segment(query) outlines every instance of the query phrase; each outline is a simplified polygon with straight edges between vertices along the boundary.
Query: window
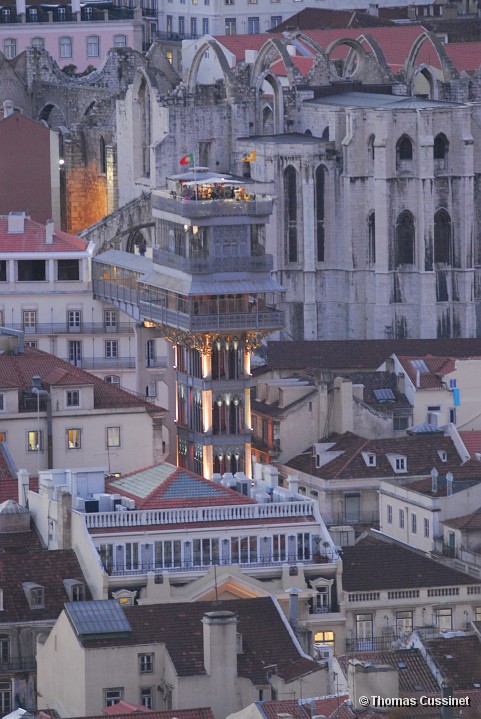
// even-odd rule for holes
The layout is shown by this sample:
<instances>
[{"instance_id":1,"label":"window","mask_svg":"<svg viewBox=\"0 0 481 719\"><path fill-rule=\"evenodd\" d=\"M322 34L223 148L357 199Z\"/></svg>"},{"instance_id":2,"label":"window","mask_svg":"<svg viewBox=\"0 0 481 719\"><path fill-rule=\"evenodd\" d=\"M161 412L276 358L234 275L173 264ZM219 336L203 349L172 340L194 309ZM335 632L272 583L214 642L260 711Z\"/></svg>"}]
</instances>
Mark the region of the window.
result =
<instances>
[{"instance_id":1,"label":"window","mask_svg":"<svg viewBox=\"0 0 481 719\"><path fill-rule=\"evenodd\" d=\"M375 153L375 145L374 147L375 139L375 135L370 135L368 142L368 158L369 174L373 174L374 167Z\"/></svg>"},{"instance_id":2,"label":"window","mask_svg":"<svg viewBox=\"0 0 481 719\"><path fill-rule=\"evenodd\" d=\"M405 513L403 509L399 509L399 528L403 529L405 525Z\"/></svg>"},{"instance_id":3,"label":"window","mask_svg":"<svg viewBox=\"0 0 481 719\"><path fill-rule=\"evenodd\" d=\"M368 613L369 614L356 614L356 651L370 651L373 647L373 621L372 614Z\"/></svg>"},{"instance_id":4,"label":"window","mask_svg":"<svg viewBox=\"0 0 481 719\"><path fill-rule=\"evenodd\" d=\"M225 21L225 35L229 36L233 36L236 35L236 19L234 18L226 18Z\"/></svg>"},{"instance_id":5,"label":"window","mask_svg":"<svg viewBox=\"0 0 481 719\"><path fill-rule=\"evenodd\" d=\"M105 381L108 383L115 385L120 386L120 377L115 375L110 375L105 377Z\"/></svg>"},{"instance_id":6,"label":"window","mask_svg":"<svg viewBox=\"0 0 481 719\"><path fill-rule=\"evenodd\" d=\"M72 38L64 36L59 38L59 54L60 58L72 58L73 44Z\"/></svg>"},{"instance_id":7,"label":"window","mask_svg":"<svg viewBox=\"0 0 481 719\"><path fill-rule=\"evenodd\" d=\"M83 584L74 584L71 589L71 593L72 601L85 601L85 588Z\"/></svg>"},{"instance_id":8,"label":"window","mask_svg":"<svg viewBox=\"0 0 481 719\"><path fill-rule=\"evenodd\" d=\"M344 494L345 518L347 522L359 522L360 518L360 493L354 493L350 494Z\"/></svg>"},{"instance_id":9,"label":"window","mask_svg":"<svg viewBox=\"0 0 481 719\"><path fill-rule=\"evenodd\" d=\"M398 163L405 161L411 161L413 158L413 150L412 143L409 137L403 136L398 142L396 147L397 151L397 157Z\"/></svg>"},{"instance_id":10,"label":"window","mask_svg":"<svg viewBox=\"0 0 481 719\"><path fill-rule=\"evenodd\" d=\"M248 17L248 34L259 34L260 29L259 24L259 17Z\"/></svg>"},{"instance_id":11,"label":"window","mask_svg":"<svg viewBox=\"0 0 481 719\"><path fill-rule=\"evenodd\" d=\"M326 167L320 166L316 169L315 180L316 206L316 232L317 254L317 262L323 262L325 258L325 230L324 226L325 214L325 180L327 172Z\"/></svg>"},{"instance_id":12,"label":"window","mask_svg":"<svg viewBox=\"0 0 481 719\"><path fill-rule=\"evenodd\" d=\"M139 673L153 673L153 664L154 654L138 654L139 666Z\"/></svg>"},{"instance_id":13,"label":"window","mask_svg":"<svg viewBox=\"0 0 481 719\"><path fill-rule=\"evenodd\" d=\"M16 55L16 40L12 38L8 38L4 40L4 54L7 59L13 59Z\"/></svg>"},{"instance_id":14,"label":"window","mask_svg":"<svg viewBox=\"0 0 481 719\"><path fill-rule=\"evenodd\" d=\"M397 472L401 472L406 470L406 461L404 457L399 457L395 458L395 471Z\"/></svg>"},{"instance_id":15,"label":"window","mask_svg":"<svg viewBox=\"0 0 481 719\"><path fill-rule=\"evenodd\" d=\"M456 424L456 408L450 408L449 411L449 423L454 424Z\"/></svg>"},{"instance_id":16,"label":"window","mask_svg":"<svg viewBox=\"0 0 481 719\"><path fill-rule=\"evenodd\" d=\"M120 702L123 698L123 688L113 688L109 689L104 689L104 706L109 707L114 705Z\"/></svg>"},{"instance_id":17,"label":"window","mask_svg":"<svg viewBox=\"0 0 481 719\"><path fill-rule=\"evenodd\" d=\"M10 713L12 709L12 691L10 682L0 682L0 713L3 715Z\"/></svg>"},{"instance_id":18,"label":"window","mask_svg":"<svg viewBox=\"0 0 481 719\"><path fill-rule=\"evenodd\" d=\"M452 631L452 608L440 608L434 611L434 616L435 624L438 628L440 632L447 632Z\"/></svg>"},{"instance_id":19,"label":"window","mask_svg":"<svg viewBox=\"0 0 481 719\"><path fill-rule=\"evenodd\" d=\"M282 16L276 15L278 16L271 16L271 28L275 28L276 27L282 23Z\"/></svg>"},{"instance_id":20,"label":"window","mask_svg":"<svg viewBox=\"0 0 481 719\"><path fill-rule=\"evenodd\" d=\"M100 53L100 41L98 36L89 36L87 39L87 57L99 57Z\"/></svg>"},{"instance_id":21,"label":"window","mask_svg":"<svg viewBox=\"0 0 481 719\"><path fill-rule=\"evenodd\" d=\"M38 347L38 342L36 341L25 341L24 345L26 346L24 347L29 347L35 349Z\"/></svg>"},{"instance_id":22,"label":"window","mask_svg":"<svg viewBox=\"0 0 481 719\"><path fill-rule=\"evenodd\" d=\"M31 7L29 8L28 9L28 17L31 23L32 22L37 22L38 18L38 11L36 7Z\"/></svg>"},{"instance_id":23,"label":"window","mask_svg":"<svg viewBox=\"0 0 481 719\"><path fill-rule=\"evenodd\" d=\"M10 654L10 636L7 634L0 634L0 663L5 664L9 662Z\"/></svg>"},{"instance_id":24,"label":"window","mask_svg":"<svg viewBox=\"0 0 481 719\"><path fill-rule=\"evenodd\" d=\"M388 524L392 524L393 522L393 510L392 505L387 505L387 520Z\"/></svg>"},{"instance_id":25,"label":"window","mask_svg":"<svg viewBox=\"0 0 481 719\"><path fill-rule=\"evenodd\" d=\"M57 16L59 21L65 21L66 17L66 9L63 7L58 7L57 10Z\"/></svg>"},{"instance_id":26,"label":"window","mask_svg":"<svg viewBox=\"0 0 481 719\"><path fill-rule=\"evenodd\" d=\"M152 688L150 687L148 688L141 688L140 693L140 704L145 707L152 709L153 707L153 697Z\"/></svg>"},{"instance_id":27,"label":"window","mask_svg":"<svg viewBox=\"0 0 481 719\"><path fill-rule=\"evenodd\" d=\"M35 430L31 430L27 432L27 451L31 452L36 451L42 451L43 448L42 431Z\"/></svg>"},{"instance_id":28,"label":"window","mask_svg":"<svg viewBox=\"0 0 481 719\"><path fill-rule=\"evenodd\" d=\"M36 328L36 311L32 310L23 310L23 326L24 330L31 330Z\"/></svg>"},{"instance_id":29,"label":"window","mask_svg":"<svg viewBox=\"0 0 481 719\"><path fill-rule=\"evenodd\" d=\"M4 393L0 393L0 411L4 411L5 409L4 397Z\"/></svg>"},{"instance_id":30,"label":"window","mask_svg":"<svg viewBox=\"0 0 481 719\"><path fill-rule=\"evenodd\" d=\"M105 343L105 358L109 359L118 357L118 340L106 340Z\"/></svg>"},{"instance_id":31,"label":"window","mask_svg":"<svg viewBox=\"0 0 481 719\"><path fill-rule=\"evenodd\" d=\"M197 19L196 17L192 17L191 20L191 35L193 38L197 37Z\"/></svg>"},{"instance_id":32,"label":"window","mask_svg":"<svg viewBox=\"0 0 481 719\"><path fill-rule=\"evenodd\" d=\"M67 450L80 449L81 447L81 429L66 429L67 441Z\"/></svg>"},{"instance_id":33,"label":"window","mask_svg":"<svg viewBox=\"0 0 481 719\"><path fill-rule=\"evenodd\" d=\"M181 16L179 16L178 21L178 29L179 35L184 36L185 34L185 17Z\"/></svg>"},{"instance_id":34,"label":"window","mask_svg":"<svg viewBox=\"0 0 481 719\"><path fill-rule=\"evenodd\" d=\"M106 331L115 331L117 327L117 310L104 310L104 325Z\"/></svg>"},{"instance_id":35,"label":"window","mask_svg":"<svg viewBox=\"0 0 481 719\"><path fill-rule=\"evenodd\" d=\"M68 348L69 356L68 361L76 366L81 366L82 350L81 341L76 340L74 341L68 341Z\"/></svg>"},{"instance_id":36,"label":"window","mask_svg":"<svg viewBox=\"0 0 481 719\"><path fill-rule=\"evenodd\" d=\"M6 282L7 280L7 264L6 260L0 260L0 282ZM2 319L2 323L3 325L3 321Z\"/></svg>"},{"instance_id":37,"label":"window","mask_svg":"<svg viewBox=\"0 0 481 719\"><path fill-rule=\"evenodd\" d=\"M67 315L67 320L68 328L69 332L79 332L81 325L81 310L68 310Z\"/></svg>"},{"instance_id":38,"label":"window","mask_svg":"<svg viewBox=\"0 0 481 719\"><path fill-rule=\"evenodd\" d=\"M146 367L155 367L155 340L149 339L146 343L145 349L146 357Z\"/></svg>"},{"instance_id":39,"label":"window","mask_svg":"<svg viewBox=\"0 0 481 719\"><path fill-rule=\"evenodd\" d=\"M285 218L285 233L287 256L288 262L297 262L298 258L297 237L297 174L294 166L288 166L284 172L284 196Z\"/></svg>"},{"instance_id":40,"label":"window","mask_svg":"<svg viewBox=\"0 0 481 719\"><path fill-rule=\"evenodd\" d=\"M207 18L203 18L202 21L202 34L205 35L205 34L209 34L209 19Z\"/></svg>"},{"instance_id":41,"label":"window","mask_svg":"<svg viewBox=\"0 0 481 719\"><path fill-rule=\"evenodd\" d=\"M171 37L173 30L173 16L167 14L166 19L166 27L167 35Z\"/></svg>"},{"instance_id":42,"label":"window","mask_svg":"<svg viewBox=\"0 0 481 719\"><path fill-rule=\"evenodd\" d=\"M106 174L107 166L106 148L104 139L101 135L99 142L99 172L102 174Z\"/></svg>"},{"instance_id":43,"label":"window","mask_svg":"<svg viewBox=\"0 0 481 719\"><path fill-rule=\"evenodd\" d=\"M413 215L408 211L404 211L398 217L396 225L396 266L406 265L410 265L414 264L415 230Z\"/></svg>"},{"instance_id":44,"label":"window","mask_svg":"<svg viewBox=\"0 0 481 719\"><path fill-rule=\"evenodd\" d=\"M371 265L375 264L376 260L376 243L375 220L375 212L370 212L368 219L368 263Z\"/></svg>"},{"instance_id":45,"label":"window","mask_svg":"<svg viewBox=\"0 0 481 719\"><path fill-rule=\"evenodd\" d=\"M225 0L225 5L234 5L234 0Z\"/></svg>"},{"instance_id":46,"label":"window","mask_svg":"<svg viewBox=\"0 0 481 719\"><path fill-rule=\"evenodd\" d=\"M408 610L404 611L400 611L396 612L396 632L398 636L403 636L412 634L413 624L413 612Z\"/></svg>"},{"instance_id":47,"label":"window","mask_svg":"<svg viewBox=\"0 0 481 719\"><path fill-rule=\"evenodd\" d=\"M417 515L414 513L412 513L411 516L411 530L412 534L416 534L417 532Z\"/></svg>"},{"instance_id":48,"label":"window","mask_svg":"<svg viewBox=\"0 0 481 719\"><path fill-rule=\"evenodd\" d=\"M430 524L429 519L425 518L424 518L423 525L424 532L424 536L425 538L429 538L430 534Z\"/></svg>"},{"instance_id":49,"label":"window","mask_svg":"<svg viewBox=\"0 0 481 719\"><path fill-rule=\"evenodd\" d=\"M44 38L40 37L36 37L32 38L31 43L32 48L38 49L39 50L43 50L44 48Z\"/></svg>"},{"instance_id":50,"label":"window","mask_svg":"<svg viewBox=\"0 0 481 719\"><path fill-rule=\"evenodd\" d=\"M120 441L120 427L107 427L107 447L120 447L121 442Z\"/></svg>"},{"instance_id":51,"label":"window","mask_svg":"<svg viewBox=\"0 0 481 719\"><path fill-rule=\"evenodd\" d=\"M333 631L320 631L315 634L314 641L317 644L321 644L328 645L334 647L335 636Z\"/></svg>"},{"instance_id":52,"label":"window","mask_svg":"<svg viewBox=\"0 0 481 719\"><path fill-rule=\"evenodd\" d=\"M449 147L449 143L446 137L442 132L434 138L433 157L435 164L435 168L440 169L445 167L445 163L447 159L448 151Z\"/></svg>"},{"instance_id":53,"label":"window","mask_svg":"<svg viewBox=\"0 0 481 719\"><path fill-rule=\"evenodd\" d=\"M126 47L127 45L127 39L126 35L119 34L114 36L114 47Z\"/></svg>"},{"instance_id":54,"label":"window","mask_svg":"<svg viewBox=\"0 0 481 719\"><path fill-rule=\"evenodd\" d=\"M66 390L66 407L80 407L80 390Z\"/></svg>"},{"instance_id":55,"label":"window","mask_svg":"<svg viewBox=\"0 0 481 719\"><path fill-rule=\"evenodd\" d=\"M397 431L404 430L408 429L409 425L409 418L407 417L394 417L393 420L393 430Z\"/></svg>"},{"instance_id":56,"label":"window","mask_svg":"<svg viewBox=\"0 0 481 719\"><path fill-rule=\"evenodd\" d=\"M44 608L44 588L40 586L30 588L30 607L33 609L37 609Z\"/></svg>"},{"instance_id":57,"label":"window","mask_svg":"<svg viewBox=\"0 0 481 719\"><path fill-rule=\"evenodd\" d=\"M434 261L435 265L440 265L451 266L453 261L452 232L452 227L449 213L444 209L440 209L435 213L434 220Z\"/></svg>"},{"instance_id":58,"label":"window","mask_svg":"<svg viewBox=\"0 0 481 719\"><path fill-rule=\"evenodd\" d=\"M46 281L46 262L43 260L19 260L17 264L18 268L18 282L31 282Z\"/></svg>"}]
</instances>

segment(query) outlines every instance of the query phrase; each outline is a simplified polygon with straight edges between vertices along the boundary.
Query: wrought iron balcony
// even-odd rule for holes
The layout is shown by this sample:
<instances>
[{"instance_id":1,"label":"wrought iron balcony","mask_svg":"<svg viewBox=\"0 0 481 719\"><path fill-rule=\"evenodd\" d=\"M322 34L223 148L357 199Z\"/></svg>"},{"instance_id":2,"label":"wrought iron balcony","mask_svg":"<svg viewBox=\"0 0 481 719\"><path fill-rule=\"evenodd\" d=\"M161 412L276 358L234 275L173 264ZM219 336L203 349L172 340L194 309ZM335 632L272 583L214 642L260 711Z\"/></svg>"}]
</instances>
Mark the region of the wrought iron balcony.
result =
<instances>
[{"instance_id":1,"label":"wrought iron balcony","mask_svg":"<svg viewBox=\"0 0 481 719\"><path fill-rule=\"evenodd\" d=\"M246 256L238 257L217 257L189 258L178 255L159 249L153 249L153 260L156 264L177 269L189 273L195 274L223 272L264 272L273 270L273 255Z\"/></svg>"},{"instance_id":2,"label":"wrought iron balcony","mask_svg":"<svg viewBox=\"0 0 481 719\"><path fill-rule=\"evenodd\" d=\"M284 323L283 312L273 309L267 309L263 311L239 313L223 313L204 315L191 315L162 307L149 302L139 301L138 305L142 317L176 328L189 332L215 332L233 330L251 330L274 329L282 327ZM101 295L96 288L96 294Z\"/></svg>"},{"instance_id":3,"label":"wrought iron balcony","mask_svg":"<svg viewBox=\"0 0 481 719\"><path fill-rule=\"evenodd\" d=\"M36 670L36 660L35 656L24 656L22 657L12 658L8 660L0 660L0 672L21 671L32 671Z\"/></svg>"},{"instance_id":4,"label":"wrought iron balcony","mask_svg":"<svg viewBox=\"0 0 481 719\"><path fill-rule=\"evenodd\" d=\"M114 325L106 325L100 322L82 322L77 325L72 325L67 322L62 322L58 323L52 322L47 322L43 323L39 322L33 326L27 327L22 324L9 324L10 328L22 331L27 335L55 335L66 334L70 335L93 334L133 334L133 324L125 322L118 323Z\"/></svg>"},{"instance_id":5,"label":"wrought iron balcony","mask_svg":"<svg viewBox=\"0 0 481 719\"><path fill-rule=\"evenodd\" d=\"M106 370L135 369L135 357L115 357L111 358L93 357L82 357L81 359L73 360L66 358L62 358L71 364L86 370Z\"/></svg>"},{"instance_id":6,"label":"wrought iron balcony","mask_svg":"<svg viewBox=\"0 0 481 719\"><path fill-rule=\"evenodd\" d=\"M223 216L267 216L271 214L273 201L269 198L257 198L250 200L220 199L202 200L189 200L179 197L172 197L165 191L153 191L152 196L152 209L191 219L205 219Z\"/></svg>"}]
</instances>

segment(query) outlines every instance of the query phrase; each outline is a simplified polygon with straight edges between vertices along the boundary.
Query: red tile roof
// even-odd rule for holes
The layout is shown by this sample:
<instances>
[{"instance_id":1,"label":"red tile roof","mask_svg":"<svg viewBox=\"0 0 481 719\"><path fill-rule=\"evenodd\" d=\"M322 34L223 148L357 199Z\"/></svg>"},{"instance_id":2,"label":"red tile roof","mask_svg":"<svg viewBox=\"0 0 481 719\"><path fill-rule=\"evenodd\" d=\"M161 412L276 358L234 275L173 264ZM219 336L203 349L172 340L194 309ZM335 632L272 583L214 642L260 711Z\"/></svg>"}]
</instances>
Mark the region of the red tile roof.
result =
<instances>
[{"instance_id":1,"label":"red tile roof","mask_svg":"<svg viewBox=\"0 0 481 719\"><path fill-rule=\"evenodd\" d=\"M453 636L448 635L438 638L424 641L424 646L444 678L446 684L456 689L470 689L481 684L481 643L477 635Z\"/></svg>"},{"instance_id":2,"label":"red tile roof","mask_svg":"<svg viewBox=\"0 0 481 719\"><path fill-rule=\"evenodd\" d=\"M416 649L400 649L393 651L356 652L338 657L339 664L347 680L349 661L356 660L377 665L388 665L398 670L399 676L399 686L400 696L411 696L418 691L425 693L434 693L439 690L439 686L420 650ZM403 668L399 668L399 664L403 664Z\"/></svg>"},{"instance_id":3,"label":"red tile roof","mask_svg":"<svg viewBox=\"0 0 481 719\"><path fill-rule=\"evenodd\" d=\"M295 66L300 72L302 76L306 76L312 68L314 63L314 58L301 56L295 55L297 56L291 56L292 61ZM279 76L286 77L287 73L283 60L277 60L271 67L272 72Z\"/></svg>"},{"instance_id":4,"label":"red tile roof","mask_svg":"<svg viewBox=\"0 0 481 719\"><path fill-rule=\"evenodd\" d=\"M9 253L33 253L40 252L44 253L61 252L82 252L86 250L88 246L88 242L74 235L55 229L52 243L47 244L45 240L46 232L46 226L40 223L34 221L26 217L24 223L24 233L16 233L8 232L8 216L0 216L0 252Z\"/></svg>"},{"instance_id":5,"label":"red tile roof","mask_svg":"<svg viewBox=\"0 0 481 719\"><path fill-rule=\"evenodd\" d=\"M391 340L360 340L276 341L268 342L267 359L268 367L274 370L303 370L309 368L331 369L337 371L376 370L393 354L401 356L414 356L423 357L427 355L460 358L481 356L481 338L461 339L413 339Z\"/></svg>"},{"instance_id":6,"label":"red tile roof","mask_svg":"<svg viewBox=\"0 0 481 719\"><path fill-rule=\"evenodd\" d=\"M459 434L465 446L471 457L475 458L477 453L481 454L481 430L472 430L470 431L460 431Z\"/></svg>"},{"instance_id":7,"label":"red tile roof","mask_svg":"<svg viewBox=\"0 0 481 719\"><path fill-rule=\"evenodd\" d=\"M107 715L128 715L134 713L152 713L152 710L142 705L137 705L126 701L122 699L122 700L113 705L104 708L103 713Z\"/></svg>"},{"instance_id":8,"label":"red tile roof","mask_svg":"<svg viewBox=\"0 0 481 719\"><path fill-rule=\"evenodd\" d=\"M455 517L450 519L444 520L443 524L449 527L461 529L468 531L477 531L481 529L481 509L479 509L467 515Z\"/></svg>"},{"instance_id":9,"label":"red tile roof","mask_svg":"<svg viewBox=\"0 0 481 719\"><path fill-rule=\"evenodd\" d=\"M138 719L140 712L149 714L148 719L215 719L211 708L180 709L164 711L154 711L140 706L134 710L127 711L128 707L133 707L138 706L122 701L114 705L103 710L104 714L96 717L89 717L89 719L105 719L105 715L112 717L121 717L121 719ZM84 719L82 716L75 719Z\"/></svg>"},{"instance_id":10,"label":"red tile roof","mask_svg":"<svg viewBox=\"0 0 481 719\"><path fill-rule=\"evenodd\" d=\"M32 376L39 375L44 386L59 385L67 386L94 385L94 409L135 408L142 408L151 413L160 414L166 412L163 409L93 375L53 355L39 350L26 347L24 353L20 355L0 355L0 387L10 387L14 386L21 390L28 390L32 384ZM32 411L36 411L36 403L32 403Z\"/></svg>"},{"instance_id":11,"label":"red tile roof","mask_svg":"<svg viewBox=\"0 0 481 719\"><path fill-rule=\"evenodd\" d=\"M481 479L481 466L477 460L462 461L451 438L439 433L427 435L408 435L401 437L369 440L349 432L342 435L331 435L322 441L333 444L321 457L334 457L318 468L311 447L301 454L287 462L286 466L312 476L327 479L368 478L396 478L410 476L429 476L434 466L442 476L451 471L455 480L468 479ZM401 474L395 472L387 457L388 453L406 457L407 472ZM367 465L362 452L374 454L376 458L376 466ZM439 454L439 449L447 453L447 461L443 462Z\"/></svg>"},{"instance_id":12,"label":"red tile roof","mask_svg":"<svg viewBox=\"0 0 481 719\"><path fill-rule=\"evenodd\" d=\"M342 549L343 572L343 589L348 592L420 588L432 587L476 585L480 583L474 578L437 562L406 547L374 536L370 534L353 546Z\"/></svg>"},{"instance_id":13,"label":"red tile roof","mask_svg":"<svg viewBox=\"0 0 481 719\"><path fill-rule=\"evenodd\" d=\"M422 360L427 367L428 372L419 372L419 387L421 390L442 389L442 383L445 375L453 372L456 368L456 359L466 359L466 357L458 358L428 355L413 355L409 356L397 355L399 361L411 381L416 385L417 381L417 370L413 363L417 360Z\"/></svg>"},{"instance_id":14,"label":"red tile roof","mask_svg":"<svg viewBox=\"0 0 481 719\"><path fill-rule=\"evenodd\" d=\"M0 575L2 579L3 601L3 610L0 614L0 622L30 622L56 619L61 613L64 604L69 598L63 584L63 579L74 579L86 585L85 580L74 550L48 550L41 547L35 531L26 533L0 534ZM44 587L44 608L31 610L22 586L23 582L34 582ZM86 586L87 600L91 597Z\"/></svg>"},{"instance_id":15,"label":"red tile roof","mask_svg":"<svg viewBox=\"0 0 481 719\"><path fill-rule=\"evenodd\" d=\"M272 39L272 36L268 34L254 34L252 35L217 36L215 36L215 39L234 55L237 63L245 61L245 50L260 50L267 40Z\"/></svg>"},{"instance_id":16,"label":"red tile roof","mask_svg":"<svg viewBox=\"0 0 481 719\"><path fill-rule=\"evenodd\" d=\"M311 714L308 706L304 706L295 700L272 700L268 701L256 702L260 715L266 719L278 719L280 714L285 714L289 715L294 719L310 719Z\"/></svg>"},{"instance_id":17,"label":"red tile roof","mask_svg":"<svg viewBox=\"0 0 481 719\"><path fill-rule=\"evenodd\" d=\"M267 684L267 666L274 663L277 667L277 674L288 682L321 669L318 663L299 654L281 612L271 597L251 599L150 605L138 605L124 608L125 614L132 629L131 635L124 638L82 640L82 644L87 648L158 643L165 643L178 676L193 676L205 674L203 655L203 626L201 620L206 612L225 610L235 613L238 618L238 630L242 635L242 652L238 656L238 676L248 678L256 685Z\"/></svg>"}]
</instances>

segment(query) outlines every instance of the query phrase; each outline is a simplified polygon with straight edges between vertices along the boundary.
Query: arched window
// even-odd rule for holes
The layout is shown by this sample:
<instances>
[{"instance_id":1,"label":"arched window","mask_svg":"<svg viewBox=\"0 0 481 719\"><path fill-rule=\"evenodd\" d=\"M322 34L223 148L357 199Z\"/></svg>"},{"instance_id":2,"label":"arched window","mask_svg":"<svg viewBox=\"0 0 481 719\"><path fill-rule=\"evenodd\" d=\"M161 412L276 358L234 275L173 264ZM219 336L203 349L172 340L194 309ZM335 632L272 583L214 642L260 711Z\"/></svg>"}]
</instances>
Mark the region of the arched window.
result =
<instances>
[{"instance_id":1,"label":"arched window","mask_svg":"<svg viewBox=\"0 0 481 719\"><path fill-rule=\"evenodd\" d=\"M100 53L100 38L97 36L88 36L87 39L87 57L99 57Z\"/></svg>"},{"instance_id":2,"label":"arched window","mask_svg":"<svg viewBox=\"0 0 481 719\"><path fill-rule=\"evenodd\" d=\"M398 140L396 147L396 159L397 169L403 169L403 165L412 161L413 157L413 147L410 138L404 135Z\"/></svg>"},{"instance_id":3,"label":"arched window","mask_svg":"<svg viewBox=\"0 0 481 719\"><path fill-rule=\"evenodd\" d=\"M369 214L368 221L368 260L369 264L375 264L376 260L376 248L375 225L375 213L374 211Z\"/></svg>"},{"instance_id":4,"label":"arched window","mask_svg":"<svg viewBox=\"0 0 481 719\"><path fill-rule=\"evenodd\" d=\"M447 168L447 164L449 147L449 143L444 133L440 133L434 138L433 157L434 163L434 167L435 171L444 170Z\"/></svg>"},{"instance_id":5,"label":"arched window","mask_svg":"<svg viewBox=\"0 0 481 719\"><path fill-rule=\"evenodd\" d=\"M328 141L330 137L329 126L326 126L323 131L322 134L321 139Z\"/></svg>"},{"instance_id":6,"label":"arched window","mask_svg":"<svg viewBox=\"0 0 481 719\"><path fill-rule=\"evenodd\" d=\"M284 172L284 196L285 218L285 232L287 255L288 262L297 262L298 258L297 235L297 174L294 166L288 166Z\"/></svg>"},{"instance_id":7,"label":"arched window","mask_svg":"<svg viewBox=\"0 0 481 719\"><path fill-rule=\"evenodd\" d=\"M450 266L452 265L453 258L452 245L452 231L451 220L448 212L444 209L440 209L435 213L434 220L434 263L438 265L440 264Z\"/></svg>"},{"instance_id":8,"label":"arched window","mask_svg":"<svg viewBox=\"0 0 481 719\"><path fill-rule=\"evenodd\" d=\"M325 259L325 229L324 225L325 217L325 186L326 168L322 166L318 166L315 174L316 220L316 227L317 261L322 263Z\"/></svg>"},{"instance_id":9,"label":"arched window","mask_svg":"<svg viewBox=\"0 0 481 719\"><path fill-rule=\"evenodd\" d=\"M399 216L396 225L396 266L406 265L410 265L414 264L415 234L414 218L412 214L408 211L404 211Z\"/></svg>"},{"instance_id":10,"label":"arched window","mask_svg":"<svg viewBox=\"0 0 481 719\"><path fill-rule=\"evenodd\" d=\"M368 163L370 175L372 172L374 167L375 151L374 145L375 139L375 135L371 135L369 138L368 143Z\"/></svg>"},{"instance_id":11,"label":"arched window","mask_svg":"<svg viewBox=\"0 0 481 719\"><path fill-rule=\"evenodd\" d=\"M106 157L106 153L105 140L101 135L99 143L99 163L100 173L106 174L107 164Z\"/></svg>"}]
</instances>

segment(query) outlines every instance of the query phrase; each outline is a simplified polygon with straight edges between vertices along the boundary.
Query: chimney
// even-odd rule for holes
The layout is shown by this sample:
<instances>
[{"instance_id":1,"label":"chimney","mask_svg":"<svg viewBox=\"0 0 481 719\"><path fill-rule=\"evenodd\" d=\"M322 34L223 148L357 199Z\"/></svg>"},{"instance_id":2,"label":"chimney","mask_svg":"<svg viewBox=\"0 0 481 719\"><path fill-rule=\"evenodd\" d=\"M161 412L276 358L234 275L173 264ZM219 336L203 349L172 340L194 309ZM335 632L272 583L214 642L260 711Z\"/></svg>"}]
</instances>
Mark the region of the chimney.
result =
<instances>
[{"instance_id":1,"label":"chimney","mask_svg":"<svg viewBox=\"0 0 481 719\"><path fill-rule=\"evenodd\" d=\"M334 381L333 421L333 431L342 434L349 431L353 432L353 397L352 380L341 377L336 377Z\"/></svg>"},{"instance_id":2,"label":"chimney","mask_svg":"<svg viewBox=\"0 0 481 719\"><path fill-rule=\"evenodd\" d=\"M397 388L398 392L403 393L405 393L405 374L401 371L397 376Z\"/></svg>"},{"instance_id":3,"label":"chimney","mask_svg":"<svg viewBox=\"0 0 481 719\"><path fill-rule=\"evenodd\" d=\"M288 590L289 598L289 621L292 627L297 627L299 620L299 595L301 590L297 588L292 588Z\"/></svg>"},{"instance_id":4,"label":"chimney","mask_svg":"<svg viewBox=\"0 0 481 719\"><path fill-rule=\"evenodd\" d=\"M8 216L8 234L24 234L25 212L17 212L11 211Z\"/></svg>"},{"instance_id":5,"label":"chimney","mask_svg":"<svg viewBox=\"0 0 481 719\"><path fill-rule=\"evenodd\" d=\"M441 696L443 700L452 700L453 694L453 688L449 686L443 684L441 688ZM453 719L454 715L453 711L453 707L448 705L443 705L441 711L441 719Z\"/></svg>"},{"instance_id":6,"label":"chimney","mask_svg":"<svg viewBox=\"0 0 481 719\"><path fill-rule=\"evenodd\" d=\"M414 5L409 5L407 8L407 12L408 18L409 20L414 21L416 20L416 6Z\"/></svg>"},{"instance_id":7,"label":"chimney","mask_svg":"<svg viewBox=\"0 0 481 719\"><path fill-rule=\"evenodd\" d=\"M420 388L420 371L418 368L416 371L416 388Z\"/></svg>"},{"instance_id":8,"label":"chimney","mask_svg":"<svg viewBox=\"0 0 481 719\"><path fill-rule=\"evenodd\" d=\"M377 665L362 662L356 659L348 660L348 686L349 698L355 710L363 712L366 708L363 704L359 704L359 699L366 697L379 697L382 699L387 699L399 696L399 675L398 670L389 665Z\"/></svg>"},{"instance_id":9,"label":"chimney","mask_svg":"<svg viewBox=\"0 0 481 719\"><path fill-rule=\"evenodd\" d=\"M3 113L4 119L8 117L14 113L14 105L13 101L9 100L7 100L3 102Z\"/></svg>"},{"instance_id":10,"label":"chimney","mask_svg":"<svg viewBox=\"0 0 481 719\"><path fill-rule=\"evenodd\" d=\"M438 490L438 478L439 474L438 470L434 467L431 471L432 486L431 489L433 494L436 494Z\"/></svg>"},{"instance_id":11,"label":"chimney","mask_svg":"<svg viewBox=\"0 0 481 719\"><path fill-rule=\"evenodd\" d=\"M51 219L47 221L46 226L45 240L46 244L52 244L53 242L54 228L54 221Z\"/></svg>"},{"instance_id":12,"label":"chimney","mask_svg":"<svg viewBox=\"0 0 481 719\"><path fill-rule=\"evenodd\" d=\"M289 491L293 494L298 494L299 490L299 480L298 475L291 475L289 476L288 477L288 487Z\"/></svg>"},{"instance_id":13,"label":"chimney","mask_svg":"<svg viewBox=\"0 0 481 719\"><path fill-rule=\"evenodd\" d=\"M379 6L376 4L369 4L368 10L368 14L372 16L377 17L379 16Z\"/></svg>"},{"instance_id":14,"label":"chimney","mask_svg":"<svg viewBox=\"0 0 481 719\"><path fill-rule=\"evenodd\" d=\"M453 485L454 477L452 473L450 472L449 471L446 475L446 486L447 496L451 496L453 493Z\"/></svg>"},{"instance_id":15,"label":"chimney","mask_svg":"<svg viewBox=\"0 0 481 719\"><path fill-rule=\"evenodd\" d=\"M71 7L72 14L80 13L81 11L81 9L80 0L72 0Z\"/></svg>"},{"instance_id":16,"label":"chimney","mask_svg":"<svg viewBox=\"0 0 481 719\"><path fill-rule=\"evenodd\" d=\"M17 474L18 484L18 502L20 506L26 507L27 503L27 497L29 489L29 472L25 469L20 469Z\"/></svg>"},{"instance_id":17,"label":"chimney","mask_svg":"<svg viewBox=\"0 0 481 719\"><path fill-rule=\"evenodd\" d=\"M211 699L213 712L216 717L227 716L237 710L235 692L226 692L226 687L235 686L237 674L237 617L233 612L224 610L217 610L205 613L202 619L203 627L203 643L204 667L209 679L209 695Z\"/></svg>"}]
</instances>

